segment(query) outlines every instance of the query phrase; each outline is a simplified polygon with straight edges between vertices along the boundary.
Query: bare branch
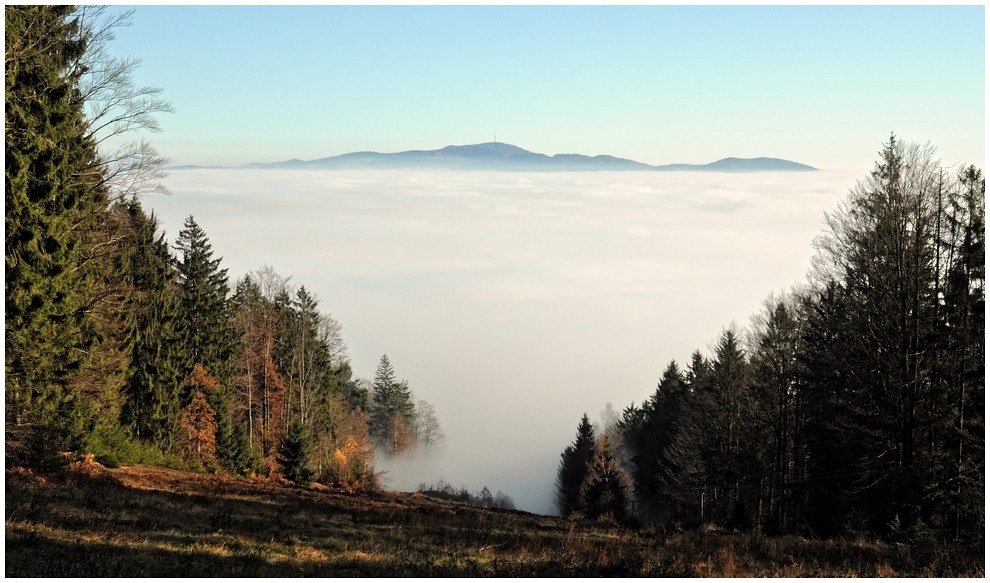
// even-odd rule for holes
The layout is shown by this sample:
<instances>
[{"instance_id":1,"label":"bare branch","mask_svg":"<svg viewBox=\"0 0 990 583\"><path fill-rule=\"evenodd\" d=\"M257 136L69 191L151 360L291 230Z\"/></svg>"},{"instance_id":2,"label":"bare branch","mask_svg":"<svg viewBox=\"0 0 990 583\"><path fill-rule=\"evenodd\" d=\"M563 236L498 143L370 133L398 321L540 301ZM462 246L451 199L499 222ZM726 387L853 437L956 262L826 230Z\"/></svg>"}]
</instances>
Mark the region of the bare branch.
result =
<instances>
[{"instance_id":1,"label":"bare branch","mask_svg":"<svg viewBox=\"0 0 990 583\"><path fill-rule=\"evenodd\" d=\"M100 184L108 190L111 200L120 200L151 192L168 193L163 182L168 158L161 154L145 139L127 139L132 133L159 132L161 128L156 115L175 112L172 106L161 97L162 89L150 86L137 86L134 81L134 73L141 63L139 59L113 57L108 50L117 29L131 24L134 11L112 12L105 7L81 6L74 12L79 24L79 38L87 43L87 49L73 67L74 74L79 76L79 98L84 102L87 122L83 135L96 145L100 155L95 165L106 174Z\"/></svg>"}]
</instances>

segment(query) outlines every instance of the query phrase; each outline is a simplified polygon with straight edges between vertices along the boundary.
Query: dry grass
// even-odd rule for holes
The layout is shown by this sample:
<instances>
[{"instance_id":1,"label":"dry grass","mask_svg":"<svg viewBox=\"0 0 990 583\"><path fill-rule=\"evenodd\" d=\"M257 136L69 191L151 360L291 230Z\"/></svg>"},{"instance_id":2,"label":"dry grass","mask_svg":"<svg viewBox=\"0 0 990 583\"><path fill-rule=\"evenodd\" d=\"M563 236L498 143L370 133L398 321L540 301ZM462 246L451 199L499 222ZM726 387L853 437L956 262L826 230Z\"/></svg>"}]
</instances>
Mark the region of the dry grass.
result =
<instances>
[{"instance_id":1,"label":"dry grass","mask_svg":"<svg viewBox=\"0 0 990 583\"><path fill-rule=\"evenodd\" d=\"M635 531L604 523L583 523L513 511L483 509L415 494L350 494L323 488L303 489L282 483L200 475L162 468L134 467L107 470L90 461L74 467L67 475L55 480L20 470L6 470L6 576L78 577L193 576L199 577L388 576L682 576L729 577L758 576L880 576L983 576L983 546L968 552L900 547L865 541L811 541L795 537L770 539L760 536L701 531L665 537L646 529Z\"/></svg>"}]
</instances>

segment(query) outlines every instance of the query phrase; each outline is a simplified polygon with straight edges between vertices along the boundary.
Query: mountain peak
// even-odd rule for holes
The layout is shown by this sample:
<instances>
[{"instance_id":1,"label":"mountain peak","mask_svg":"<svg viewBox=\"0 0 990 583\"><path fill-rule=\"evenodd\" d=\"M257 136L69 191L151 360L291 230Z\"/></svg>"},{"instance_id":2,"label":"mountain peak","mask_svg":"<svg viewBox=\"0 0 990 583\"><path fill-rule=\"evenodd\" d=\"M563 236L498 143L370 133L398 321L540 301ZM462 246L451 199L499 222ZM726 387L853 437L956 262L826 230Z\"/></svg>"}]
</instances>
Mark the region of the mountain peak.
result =
<instances>
[{"instance_id":1,"label":"mountain peak","mask_svg":"<svg viewBox=\"0 0 990 583\"><path fill-rule=\"evenodd\" d=\"M494 156L499 156L504 157L534 155L534 153L514 145L502 142L497 142L493 141L470 145L449 145L438 151L449 155L456 155L473 157Z\"/></svg>"}]
</instances>

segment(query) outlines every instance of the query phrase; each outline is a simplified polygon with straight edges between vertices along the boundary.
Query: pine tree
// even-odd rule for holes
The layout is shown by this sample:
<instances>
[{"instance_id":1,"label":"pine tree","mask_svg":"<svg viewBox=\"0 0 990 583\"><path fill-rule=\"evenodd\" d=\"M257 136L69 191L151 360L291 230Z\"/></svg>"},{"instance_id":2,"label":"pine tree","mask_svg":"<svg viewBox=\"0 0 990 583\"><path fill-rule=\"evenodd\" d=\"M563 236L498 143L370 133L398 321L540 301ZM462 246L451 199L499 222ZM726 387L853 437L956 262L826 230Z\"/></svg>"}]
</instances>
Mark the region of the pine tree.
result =
<instances>
[{"instance_id":1,"label":"pine tree","mask_svg":"<svg viewBox=\"0 0 990 583\"><path fill-rule=\"evenodd\" d=\"M125 399L120 420L136 437L168 449L174 439L180 406L180 391L182 384L182 365L178 340L179 302L174 263L163 234L159 235L156 217L145 214L138 202L132 201L121 205L131 224L127 253L122 254L119 271L130 286L131 299L126 307L128 316L127 331L130 356L123 387Z\"/></svg>"},{"instance_id":2,"label":"pine tree","mask_svg":"<svg viewBox=\"0 0 990 583\"><path fill-rule=\"evenodd\" d=\"M99 172L88 173L97 157L95 144L85 137L83 104L78 87L81 71L74 66L87 49L78 18L71 18L71 6L6 6L5 11L5 265L5 382L8 455L17 456L17 442L30 427L45 428L45 448L70 449L76 405L71 383L83 365L82 356L94 338L86 333L85 291L80 256L78 222L104 204L107 196L99 187Z\"/></svg>"},{"instance_id":3,"label":"pine tree","mask_svg":"<svg viewBox=\"0 0 990 583\"><path fill-rule=\"evenodd\" d=\"M754 450L757 444L754 405L750 391L750 375L749 364L736 332L733 328L724 330L716 346L713 373L714 390L711 394L711 435L715 438L710 444L710 474L716 477L716 487L713 499L713 510L720 512L722 524L729 525L732 516L738 516L742 508L757 497L759 467Z\"/></svg>"},{"instance_id":4,"label":"pine tree","mask_svg":"<svg viewBox=\"0 0 990 583\"><path fill-rule=\"evenodd\" d=\"M804 417L802 440L805 450L796 517L800 525L819 536L836 536L842 534L848 518L855 508L857 493L870 484L870 467L871 452L880 438L872 427L870 405L866 394L856 389L857 383L854 369L848 365L859 357L853 349L852 329L842 287L835 281L826 283L801 298L804 320L797 359Z\"/></svg>"},{"instance_id":5,"label":"pine tree","mask_svg":"<svg viewBox=\"0 0 990 583\"><path fill-rule=\"evenodd\" d=\"M311 467L312 449L312 440L310 434L301 423L296 422L290 426L286 435L279 446L279 461L283 468L286 478L298 485L307 486L313 483L316 477L316 471Z\"/></svg>"},{"instance_id":6,"label":"pine tree","mask_svg":"<svg viewBox=\"0 0 990 583\"><path fill-rule=\"evenodd\" d=\"M946 354L942 359L947 387L947 418L942 422L946 437L939 465L943 468L940 478L929 488L938 494L937 503L944 517L941 521L957 540L965 538L983 540L985 523L982 493L985 487L985 340L985 180L981 171L972 165L960 172L958 189L952 194L946 214L949 218L947 247L951 249L946 287L945 324L947 329Z\"/></svg>"},{"instance_id":7,"label":"pine tree","mask_svg":"<svg viewBox=\"0 0 990 583\"><path fill-rule=\"evenodd\" d=\"M239 426L235 428L231 427L225 431L230 431L230 437L218 437L218 443L225 444L221 450L223 457L218 461L231 472L235 474L249 477L261 471L261 462L257 454L251 446L247 432Z\"/></svg>"},{"instance_id":8,"label":"pine tree","mask_svg":"<svg viewBox=\"0 0 990 583\"><path fill-rule=\"evenodd\" d=\"M407 449L412 440L409 435L410 427L413 421L414 408L411 392L407 382L398 380L387 355L383 355L379 363L373 383L373 401L369 424L372 437L377 444L391 454L395 454Z\"/></svg>"},{"instance_id":9,"label":"pine tree","mask_svg":"<svg viewBox=\"0 0 990 583\"><path fill-rule=\"evenodd\" d=\"M227 270L219 266L223 258L214 258L212 247L205 233L191 215L186 221L176 240L176 249L179 253L178 262L178 278L180 289L182 324L180 331L187 371L191 371L195 364L201 364L223 384L227 383L229 372L229 362L234 350L233 333L229 324L228 287Z\"/></svg>"},{"instance_id":10,"label":"pine tree","mask_svg":"<svg viewBox=\"0 0 990 583\"><path fill-rule=\"evenodd\" d=\"M631 497L635 493L640 514L652 520L665 521L670 519L671 513L669 496L663 490L663 477L672 464L666 457L666 451L673 441L687 389L683 374L675 361L671 361L663 372L655 392L641 409L642 420L633 427L623 430L624 441L632 450L634 490L629 492Z\"/></svg>"},{"instance_id":11,"label":"pine tree","mask_svg":"<svg viewBox=\"0 0 990 583\"><path fill-rule=\"evenodd\" d=\"M180 254L177 265L180 303L179 337L184 371L191 371L199 364L219 383L219 388L209 394L210 403L217 416L219 459L224 460L232 459L230 449L237 447L233 440L233 425L230 417L232 393L230 388L231 362L236 347L229 309L227 270L220 268L221 258L214 258L212 248L205 233L191 215L186 221L176 240L176 249ZM188 402L192 395L182 394L183 403Z\"/></svg>"},{"instance_id":12,"label":"pine tree","mask_svg":"<svg viewBox=\"0 0 990 583\"><path fill-rule=\"evenodd\" d=\"M595 451L596 438L594 428L585 412L579 424L574 443L567 446L561 455L561 461L558 467L556 483L556 505L560 515L565 517L584 509L581 497L581 487L589 471L590 464Z\"/></svg>"},{"instance_id":13,"label":"pine tree","mask_svg":"<svg viewBox=\"0 0 990 583\"><path fill-rule=\"evenodd\" d=\"M663 455L668 462L662 478L676 522L683 524L693 524L713 522L712 502L718 499L718 495L722 488L719 474L724 468L715 462L719 451L714 426L715 397L716 388L714 363L702 355L700 351L694 351L685 376L687 387L686 395L672 441Z\"/></svg>"}]
</instances>

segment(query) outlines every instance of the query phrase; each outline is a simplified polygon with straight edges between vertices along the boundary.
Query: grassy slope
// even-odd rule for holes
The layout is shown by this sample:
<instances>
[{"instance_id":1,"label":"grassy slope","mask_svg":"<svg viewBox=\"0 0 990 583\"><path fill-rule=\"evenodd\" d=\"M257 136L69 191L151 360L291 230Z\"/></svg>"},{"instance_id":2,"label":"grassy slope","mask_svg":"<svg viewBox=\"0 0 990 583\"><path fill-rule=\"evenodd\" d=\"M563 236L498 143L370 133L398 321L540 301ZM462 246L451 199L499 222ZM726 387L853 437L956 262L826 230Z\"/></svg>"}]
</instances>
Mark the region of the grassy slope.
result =
<instances>
[{"instance_id":1,"label":"grassy slope","mask_svg":"<svg viewBox=\"0 0 990 583\"><path fill-rule=\"evenodd\" d=\"M886 545L863 541L809 541L794 537L771 540L761 536L696 532L663 537L647 530L632 531L605 524L578 523L520 512L487 510L412 494L350 494L318 488L304 489L278 483L193 474L168 469L138 466L109 470L96 465L78 464L67 476L55 480L15 469L6 471L6 576L87 577L163 576L175 577L418 576L926 576L983 575L983 551L966 561L936 549Z\"/></svg>"}]
</instances>

